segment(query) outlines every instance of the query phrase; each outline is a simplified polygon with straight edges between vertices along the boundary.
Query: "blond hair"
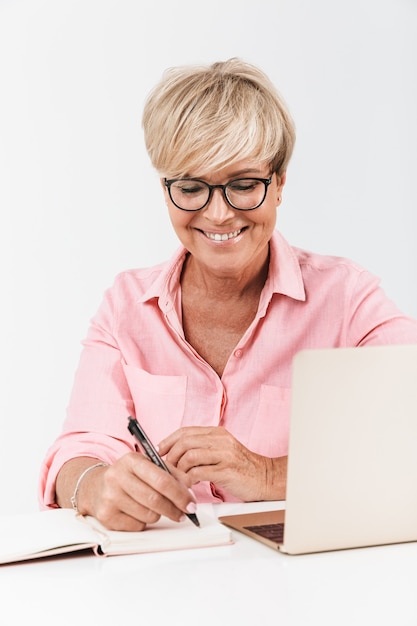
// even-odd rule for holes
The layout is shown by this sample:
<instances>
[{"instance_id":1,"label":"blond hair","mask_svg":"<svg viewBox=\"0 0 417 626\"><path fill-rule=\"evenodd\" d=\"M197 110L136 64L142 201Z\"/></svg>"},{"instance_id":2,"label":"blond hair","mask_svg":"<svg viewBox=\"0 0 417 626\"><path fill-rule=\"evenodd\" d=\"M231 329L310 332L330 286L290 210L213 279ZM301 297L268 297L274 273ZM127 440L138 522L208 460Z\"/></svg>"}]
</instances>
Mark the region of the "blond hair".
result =
<instances>
[{"instance_id":1,"label":"blond hair","mask_svg":"<svg viewBox=\"0 0 417 626\"><path fill-rule=\"evenodd\" d=\"M146 146L151 162L160 175L169 178L187 176L191 172L206 172L215 171L240 160L270 163L271 171L281 175L286 169L293 150L295 139L295 127L284 101L270 80L261 70L237 58L226 61L214 63L210 66L185 66L168 69L149 95L145 104L142 121Z\"/></svg>"}]
</instances>

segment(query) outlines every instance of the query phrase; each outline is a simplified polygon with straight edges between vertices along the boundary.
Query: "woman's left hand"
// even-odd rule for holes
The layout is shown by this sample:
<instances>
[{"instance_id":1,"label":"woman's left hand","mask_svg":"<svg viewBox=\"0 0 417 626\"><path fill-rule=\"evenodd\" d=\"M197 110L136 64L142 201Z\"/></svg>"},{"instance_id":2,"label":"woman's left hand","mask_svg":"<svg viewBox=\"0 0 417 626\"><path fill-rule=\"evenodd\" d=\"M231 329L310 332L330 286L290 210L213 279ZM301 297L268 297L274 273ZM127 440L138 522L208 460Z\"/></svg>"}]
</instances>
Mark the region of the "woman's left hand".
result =
<instances>
[{"instance_id":1,"label":"woman's left hand","mask_svg":"<svg viewBox=\"0 0 417 626\"><path fill-rule=\"evenodd\" d=\"M190 477L193 485L203 481L209 481L228 491L236 497L244 501L277 500L285 499L285 495L287 468L287 457L269 458L250 451L226 430L221 427L206 427L192 426L179 429L160 442L158 449L161 456L165 456L170 463L184 472Z\"/></svg>"}]
</instances>

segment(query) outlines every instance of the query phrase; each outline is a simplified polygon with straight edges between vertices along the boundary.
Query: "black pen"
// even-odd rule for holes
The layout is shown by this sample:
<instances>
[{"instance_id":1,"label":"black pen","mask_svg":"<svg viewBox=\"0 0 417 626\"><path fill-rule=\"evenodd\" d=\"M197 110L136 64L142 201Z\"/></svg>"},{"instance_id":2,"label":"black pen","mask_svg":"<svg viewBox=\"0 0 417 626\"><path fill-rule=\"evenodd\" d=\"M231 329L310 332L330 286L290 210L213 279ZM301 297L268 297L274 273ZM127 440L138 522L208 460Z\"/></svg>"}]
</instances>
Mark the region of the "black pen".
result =
<instances>
[{"instance_id":1,"label":"black pen","mask_svg":"<svg viewBox=\"0 0 417 626\"><path fill-rule=\"evenodd\" d=\"M151 461L156 465L169 473L170 473L169 469L162 459L142 428L136 420L130 416L128 418L128 429L132 435L136 437L140 444L144 452ZM186 513L187 517L199 528L200 524L196 514L190 513Z\"/></svg>"}]
</instances>

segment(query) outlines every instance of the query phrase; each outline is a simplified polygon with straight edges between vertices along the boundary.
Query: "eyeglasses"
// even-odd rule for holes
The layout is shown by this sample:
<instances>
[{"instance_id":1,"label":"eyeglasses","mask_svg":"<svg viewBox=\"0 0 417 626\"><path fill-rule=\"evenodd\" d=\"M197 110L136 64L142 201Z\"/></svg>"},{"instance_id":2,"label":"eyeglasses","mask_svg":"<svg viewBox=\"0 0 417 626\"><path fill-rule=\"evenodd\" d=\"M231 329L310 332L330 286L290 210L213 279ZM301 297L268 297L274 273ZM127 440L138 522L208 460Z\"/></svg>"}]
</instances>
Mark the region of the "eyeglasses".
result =
<instances>
[{"instance_id":1,"label":"eyeglasses","mask_svg":"<svg viewBox=\"0 0 417 626\"><path fill-rule=\"evenodd\" d=\"M263 202L266 196L268 187L272 180L272 174L270 178L243 178L231 180L226 185L211 185L204 181L192 178L174 179L168 180L164 178L164 183L168 190L170 198L174 205L181 210L190 211L197 211L202 209L209 203L213 190L217 188L221 189L224 197L226 201L232 208L244 211L248 211L258 208Z\"/></svg>"}]
</instances>

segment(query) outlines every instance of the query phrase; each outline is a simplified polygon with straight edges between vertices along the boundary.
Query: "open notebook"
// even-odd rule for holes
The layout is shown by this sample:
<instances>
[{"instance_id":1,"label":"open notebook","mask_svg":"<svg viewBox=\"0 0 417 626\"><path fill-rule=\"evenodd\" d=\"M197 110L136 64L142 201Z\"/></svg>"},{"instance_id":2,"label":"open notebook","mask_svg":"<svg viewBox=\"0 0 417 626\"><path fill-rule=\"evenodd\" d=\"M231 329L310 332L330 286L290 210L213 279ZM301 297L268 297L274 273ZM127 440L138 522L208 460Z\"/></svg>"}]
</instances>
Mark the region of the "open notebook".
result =
<instances>
[{"instance_id":1,"label":"open notebook","mask_svg":"<svg viewBox=\"0 0 417 626\"><path fill-rule=\"evenodd\" d=\"M105 556L188 549L232 544L232 533L229 529L221 525L205 505L200 505L198 512L200 527L197 527L187 519L178 523L162 517L156 524L150 525L142 532L107 531L95 518L79 516L71 509L54 509L26 514L6 515L0 517L0 564L3 564L87 550L98 555Z\"/></svg>"},{"instance_id":2,"label":"open notebook","mask_svg":"<svg viewBox=\"0 0 417 626\"><path fill-rule=\"evenodd\" d=\"M413 541L417 539L417 345L302 350L294 359L286 502L285 511L245 514L219 517L221 522L283 552L297 554Z\"/></svg>"}]
</instances>

